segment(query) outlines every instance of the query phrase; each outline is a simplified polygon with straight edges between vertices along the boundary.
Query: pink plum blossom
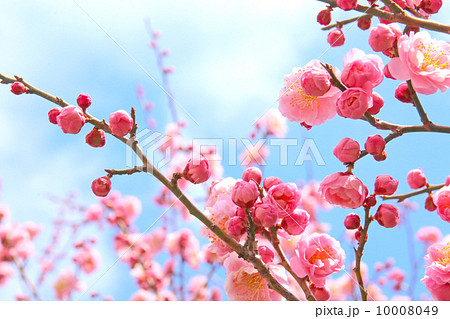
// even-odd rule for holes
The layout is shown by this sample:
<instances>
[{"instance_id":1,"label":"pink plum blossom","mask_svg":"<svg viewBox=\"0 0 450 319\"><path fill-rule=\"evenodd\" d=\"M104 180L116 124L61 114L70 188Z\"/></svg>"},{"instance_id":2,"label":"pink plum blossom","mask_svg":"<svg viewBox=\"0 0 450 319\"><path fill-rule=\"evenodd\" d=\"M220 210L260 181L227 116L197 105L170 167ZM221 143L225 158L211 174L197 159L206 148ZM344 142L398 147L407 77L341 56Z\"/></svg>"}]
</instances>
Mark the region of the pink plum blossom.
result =
<instances>
[{"instance_id":1,"label":"pink plum blossom","mask_svg":"<svg viewBox=\"0 0 450 319\"><path fill-rule=\"evenodd\" d=\"M434 244L442 240L442 234L438 227L432 226L424 226L419 229L416 235L417 240L421 241L429 245Z\"/></svg>"},{"instance_id":2,"label":"pink plum blossom","mask_svg":"<svg viewBox=\"0 0 450 319\"><path fill-rule=\"evenodd\" d=\"M361 152L360 151L360 147L358 142L349 138L344 138L337 144L333 150L333 153L341 162L346 163L355 162L359 157Z\"/></svg>"},{"instance_id":3,"label":"pink plum blossom","mask_svg":"<svg viewBox=\"0 0 450 319\"><path fill-rule=\"evenodd\" d=\"M76 106L68 106L63 108L57 118L57 123L61 128L64 133L75 134L79 133L81 129L84 125L86 121L86 118L81 108Z\"/></svg>"},{"instance_id":4,"label":"pink plum blossom","mask_svg":"<svg viewBox=\"0 0 450 319\"><path fill-rule=\"evenodd\" d=\"M324 198L332 205L344 208L349 208L356 209L362 205L368 194L368 189L360 180L350 173L336 173L329 175L321 182L319 190Z\"/></svg>"},{"instance_id":5,"label":"pink plum blossom","mask_svg":"<svg viewBox=\"0 0 450 319\"><path fill-rule=\"evenodd\" d=\"M119 136L123 136L127 135L131 131L133 124L133 120L129 114L124 110L120 110L113 113L109 116L109 124L112 134Z\"/></svg>"},{"instance_id":6,"label":"pink plum blossom","mask_svg":"<svg viewBox=\"0 0 450 319\"><path fill-rule=\"evenodd\" d=\"M450 238L448 235L442 242L436 243L428 248L428 254L424 257L427 264L425 272L425 276L421 281L425 283L426 287L430 292L433 298L437 300L443 300L450 301Z\"/></svg>"},{"instance_id":7,"label":"pink plum blossom","mask_svg":"<svg viewBox=\"0 0 450 319\"><path fill-rule=\"evenodd\" d=\"M344 117L344 118L359 119L364 115L366 111L373 106L372 94L358 87L348 89L341 94L337 101L337 111L338 115Z\"/></svg>"},{"instance_id":8,"label":"pink plum blossom","mask_svg":"<svg viewBox=\"0 0 450 319\"><path fill-rule=\"evenodd\" d=\"M361 49L352 48L346 55L343 62L344 66L341 77L342 82L348 87L358 87L363 89L370 93L374 87L378 86L383 81L383 70L384 66L381 57L371 54L366 55Z\"/></svg>"},{"instance_id":9,"label":"pink plum blossom","mask_svg":"<svg viewBox=\"0 0 450 319\"><path fill-rule=\"evenodd\" d=\"M226 270L225 291L229 300L234 301L279 301L282 299L281 295L269 288L267 283L265 280L253 266L253 265L238 257L234 252L225 260L224 265ZM279 283L287 285L287 278L283 267L279 265L269 264L268 266L271 273Z\"/></svg>"},{"instance_id":10,"label":"pink plum blossom","mask_svg":"<svg viewBox=\"0 0 450 319\"><path fill-rule=\"evenodd\" d=\"M326 234L315 233L311 235L302 235L301 240L298 241L295 248L295 255L290 260L293 270L301 277L308 276L312 283L313 283L318 287L324 287L327 277L333 273L342 270L345 266L345 253L337 240Z\"/></svg>"},{"instance_id":11,"label":"pink plum blossom","mask_svg":"<svg viewBox=\"0 0 450 319\"><path fill-rule=\"evenodd\" d=\"M442 219L443 220L447 222L450 222L450 186L445 186L438 192L434 195L434 201L437 207L437 213Z\"/></svg>"},{"instance_id":12,"label":"pink plum blossom","mask_svg":"<svg viewBox=\"0 0 450 319\"><path fill-rule=\"evenodd\" d=\"M211 171L209 161L202 155L197 154L192 157L188 162L185 167L183 173L183 177L189 181L194 184L199 184L204 182L208 180L211 175Z\"/></svg>"},{"instance_id":13,"label":"pink plum blossom","mask_svg":"<svg viewBox=\"0 0 450 319\"><path fill-rule=\"evenodd\" d=\"M427 181L424 173L421 168L417 168L419 169L414 169L409 171L407 175L407 182L409 186L413 189L418 189L423 187L426 186Z\"/></svg>"},{"instance_id":14,"label":"pink plum blossom","mask_svg":"<svg viewBox=\"0 0 450 319\"><path fill-rule=\"evenodd\" d=\"M261 129L268 135L272 135L279 138L285 137L286 133L288 129L287 127L286 118L282 115L278 109L272 109L267 110L262 117L257 120L256 124L257 128Z\"/></svg>"},{"instance_id":15,"label":"pink plum blossom","mask_svg":"<svg viewBox=\"0 0 450 319\"><path fill-rule=\"evenodd\" d=\"M283 183L271 187L267 194L267 203L270 203L278 212L278 216L281 218L287 216L295 210L299 204L301 197L301 193L297 188L296 184L292 183Z\"/></svg>"},{"instance_id":16,"label":"pink plum blossom","mask_svg":"<svg viewBox=\"0 0 450 319\"><path fill-rule=\"evenodd\" d=\"M84 286L83 282L78 281L78 279L73 273L71 269L67 268L61 271L58 277L53 286L54 290L55 290L56 298L60 300L65 300L69 299L74 291L79 291L83 290Z\"/></svg>"},{"instance_id":17,"label":"pink plum blossom","mask_svg":"<svg viewBox=\"0 0 450 319\"><path fill-rule=\"evenodd\" d=\"M87 274L89 274L93 272L98 269L101 260L101 256L99 252L95 249L91 247L84 247L80 249L79 249L73 259L75 263L79 265L82 270Z\"/></svg>"},{"instance_id":18,"label":"pink plum blossom","mask_svg":"<svg viewBox=\"0 0 450 319\"><path fill-rule=\"evenodd\" d=\"M293 121L311 126L319 125L334 117L336 113L336 101L340 93L340 90L332 86L327 93L321 96L312 96L307 94L302 86L300 79L304 72L308 70L315 70L319 72L323 69L318 60L312 60L303 68L294 68L291 74L285 76L284 81L284 86L279 95L279 109L281 113L291 121ZM335 69L335 73L339 76L339 71Z\"/></svg>"},{"instance_id":19,"label":"pink plum blossom","mask_svg":"<svg viewBox=\"0 0 450 319\"><path fill-rule=\"evenodd\" d=\"M374 192L378 195L392 195L396 192L399 182L398 180L393 179L390 175L384 174L376 177L375 181Z\"/></svg>"},{"instance_id":20,"label":"pink plum blossom","mask_svg":"<svg viewBox=\"0 0 450 319\"><path fill-rule=\"evenodd\" d=\"M427 94L434 94L438 89L444 92L450 85L450 44L444 41L433 39L432 40L428 32L424 31L401 36L398 40L398 47L399 57L395 57L389 62L388 66L390 74L396 79L405 81L410 79L414 88L418 93Z\"/></svg>"}]
</instances>

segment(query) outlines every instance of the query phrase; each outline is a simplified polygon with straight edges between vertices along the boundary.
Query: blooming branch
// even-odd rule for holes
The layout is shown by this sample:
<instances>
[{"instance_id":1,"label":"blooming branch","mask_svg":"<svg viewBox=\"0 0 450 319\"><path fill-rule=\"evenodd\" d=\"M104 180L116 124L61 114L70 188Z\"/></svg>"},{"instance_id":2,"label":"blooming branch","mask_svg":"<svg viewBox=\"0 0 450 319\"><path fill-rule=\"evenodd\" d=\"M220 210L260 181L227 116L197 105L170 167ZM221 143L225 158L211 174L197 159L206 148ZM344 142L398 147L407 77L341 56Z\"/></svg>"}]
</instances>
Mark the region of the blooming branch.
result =
<instances>
[{"instance_id":1,"label":"blooming branch","mask_svg":"<svg viewBox=\"0 0 450 319\"><path fill-rule=\"evenodd\" d=\"M398 22L409 26L420 27L430 30L450 34L450 26L433 21L420 18L414 17L408 15L404 12L398 13L392 13L384 11L372 6L371 7L358 4L353 10L378 17L392 22ZM332 7L337 7L337 4L335 0L317 0L328 4Z\"/></svg>"},{"instance_id":2,"label":"blooming branch","mask_svg":"<svg viewBox=\"0 0 450 319\"><path fill-rule=\"evenodd\" d=\"M163 174L153 166L144 153L137 141L120 136L112 134L110 127L104 120L102 121L85 112L88 122L97 127L102 129L107 133L112 135L124 143L131 148L143 163L144 170L152 175L157 179L174 194L179 201L186 207L190 214L198 219L242 258L250 262L267 282L270 288L276 291L288 300L294 301L298 299L274 278L267 267L258 256L246 249L203 214L186 196L186 195ZM28 89L28 93L35 94L63 107L70 105L63 100L36 88L32 86L19 77L13 78L0 74L0 78L3 84L13 83L18 81L24 84Z\"/></svg>"}]
</instances>

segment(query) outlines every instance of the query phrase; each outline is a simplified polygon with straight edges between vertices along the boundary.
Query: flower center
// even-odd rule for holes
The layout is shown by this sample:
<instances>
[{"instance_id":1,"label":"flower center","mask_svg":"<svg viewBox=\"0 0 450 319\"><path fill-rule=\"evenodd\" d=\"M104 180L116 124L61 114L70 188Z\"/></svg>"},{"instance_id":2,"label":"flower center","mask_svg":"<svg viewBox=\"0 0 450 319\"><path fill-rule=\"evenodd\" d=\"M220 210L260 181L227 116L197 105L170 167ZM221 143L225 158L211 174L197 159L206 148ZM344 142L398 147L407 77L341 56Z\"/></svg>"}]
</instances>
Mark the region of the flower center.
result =
<instances>
[{"instance_id":1,"label":"flower center","mask_svg":"<svg viewBox=\"0 0 450 319\"><path fill-rule=\"evenodd\" d=\"M306 107L311 107L312 109L317 108L320 106L318 102L318 97L308 95L301 86L300 81L300 75L301 74L297 73L297 79L295 82L291 82L290 85L283 87L286 91L287 98L291 92L290 103L292 107L298 108L300 104L304 104L300 107L303 111Z\"/></svg>"},{"instance_id":2,"label":"flower center","mask_svg":"<svg viewBox=\"0 0 450 319\"><path fill-rule=\"evenodd\" d=\"M448 67L448 62L442 62L442 59L447 56L447 52L445 52L439 49L435 46L431 44L426 45L422 43L416 46L423 53L424 57L422 62L421 69L422 71L426 70L427 67L431 66L435 68L443 69Z\"/></svg>"},{"instance_id":3,"label":"flower center","mask_svg":"<svg viewBox=\"0 0 450 319\"><path fill-rule=\"evenodd\" d=\"M448 242L446 246L444 246L438 254L438 256L435 260L435 261L444 266L446 266L450 264L450 242Z\"/></svg>"},{"instance_id":4,"label":"flower center","mask_svg":"<svg viewBox=\"0 0 450 319\"><path fill-rule=\"evenodd\" d=\"M240 274L234 277L233 282L236 288L238 288L240 292L240 295L244 297L244 299L250 301L255 300L259 300L256 298L266 283L262 276L258 272L249 274L243 270Z\"/></svg>"},{"instance_id":5,"label":"flower center","mask_svg":"<svg viewBox=\"0 0 450 319\"><path fill-rule=\"evenodd\" d=\"M222 219L217 222L216 221L214 215L214 213L212 213L210 218L212 222L214 222L221 230L225 231L226 229L225 225L229 218L227 217L222 218ZM212 244L216 242L220 241L220 239L214 232L210 231L209 232L208 238Z\"/></svg>"},{"instance_id":6,"label":"flower center","mask_svg":"<svg viewBox=\"0 0 450 319\"><path fill-rule=\"evenodd\" d=\"M327 259L332 258L333 256L334 251L332 247L328 246L327 246L316 252L309 258L309 262L313 264L318 260L321 260L322 262Z\"/></svg>"}]
</instances>

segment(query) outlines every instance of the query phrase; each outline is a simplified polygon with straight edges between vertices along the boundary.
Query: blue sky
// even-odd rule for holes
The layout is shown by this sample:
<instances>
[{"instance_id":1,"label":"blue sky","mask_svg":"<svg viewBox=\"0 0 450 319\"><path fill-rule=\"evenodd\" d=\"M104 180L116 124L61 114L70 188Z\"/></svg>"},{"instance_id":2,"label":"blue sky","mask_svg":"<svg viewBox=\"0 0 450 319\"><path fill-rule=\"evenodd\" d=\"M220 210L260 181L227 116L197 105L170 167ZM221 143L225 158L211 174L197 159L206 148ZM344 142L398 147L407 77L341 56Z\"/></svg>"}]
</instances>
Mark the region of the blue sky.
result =
<instances>
[{"instance_id":1,"label":"blue sky","mask_svg":"<svg viewBox=\"0 0 450 319\"><path fill-rule=\"evenodd\" d=\"M161 130L169 119L164 94L131 58L121 50L93 20L102 26L147 72L160 81L143 22L144 17L150 17L154 27L162 31L161 45L170 49L172 53L168 62L177 68L171 82L175 97L199 124L193 123L183 111L179 110L180 117L190 121L185 136L192 138L244 138L252 129L252 123L270 107L277 107L276 100L283 81L283 75L315 58L342 68L342 57L356 45L368 53L367 34L354 26L346 32L347 42L343 47L328 49L326 35L315 21L315 14L325 6L313 0L293 1L240 1L236 0L198 1L173 0L165 1L98 1L76 0L90 17L73 0L39 2L24 0L7 3L0 11L0 34L2 41L0 56L0 72L9 75L18 74L38 87L74 103L78 93L87 92L94 98L91 113L100 118L107 118L112 111L138 106L135 91L137 84L144 85L147 96L156 103L155 115ZM59 128L48 123L47 111L54 106L35 96L13 96L4 85L0 90L0 176L3 182L2 201L10 206L14 219L20 221L32 220L48 225L58 208L46 199L47 194L63 196L75 190L83 204L90 204L96 200L89 190L92 179L102 175L104 168L125 168L125 146L108 137L106 148L92 149L83 142L87 127L78 135L64 135ZM431 183L440 183L450 174L448 136L418 133L404 136L390 143L387 148L388 159L380 163L367 156L358 163L354 172L371 190L376 175L388 173L400 181L399 193L409 192L405 176L410 169L421 167ZM306 133L309 138L313 138L325 161L325 166L312 165L313 179L320 180L343 167L332 154L332 149L340 139L348 136L363 144L368 135L379 133L365 122L336 118ZM374 225L369 236L377 240L369 241L364 258L370 262L396 256L399 266L408 270L404 229L387 230ZM151 200L160 187L150 176L134 176L114 179L114 187L123 193L137 195L143 202L144 212L137 222L143 230L159 215ZM415 108L397 101L392 97L397 83L387 78L376 90L384 96L386 104L378 116L388 121L404 124L420 124ZM131 278L119 284L114 278L124 278L129 270L123 265L115 265L95 287L125 300L136 289ZM420 96L431 119L440 124L450 123L446 94L439 93L433 96ZM293 166L297 150L292 149L293 160L286 167L272 166L265 167L265 174L278 176L287 181L298 181L307 178L306 166ZM419 197L419 210L410 215L415 231L422 225L438 225L446 235L450 229L437 216L422 209L424 197ZM332 234L338 238L343 230L342 220L347 212L339 208L320 216L333 226ZM99 235L104 240L100 247L103 253L103 270L116 259L108 245L113 232ZM289 137L305 138L305 130L295 123L289 123ZM243 170L239 167L225 167L225 175L238 178ZM5 299L18 284L0 289L0 299ZM448 15L450 7L445 3L437 18ZM137 112L143 126L142 113ZM85 281L93 281L94 274ZM350 13L338 16L354 16ZM42 239L49 235L44 231Z\"/></svg>"}]
</instances>

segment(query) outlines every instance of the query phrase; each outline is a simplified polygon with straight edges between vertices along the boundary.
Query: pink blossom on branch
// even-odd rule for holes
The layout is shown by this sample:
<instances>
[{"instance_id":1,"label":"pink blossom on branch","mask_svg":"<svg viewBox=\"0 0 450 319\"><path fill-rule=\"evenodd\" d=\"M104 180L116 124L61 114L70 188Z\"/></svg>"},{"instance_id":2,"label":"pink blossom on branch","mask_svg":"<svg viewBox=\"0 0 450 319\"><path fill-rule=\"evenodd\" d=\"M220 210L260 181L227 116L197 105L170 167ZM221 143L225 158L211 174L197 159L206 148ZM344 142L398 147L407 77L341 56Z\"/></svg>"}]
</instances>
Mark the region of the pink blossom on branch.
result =
<instances>
[{"instance_id":1,"label":"pink blossom on branch","mask_svg":"<svg viewBox=\"0 0 450 319\"><path fill-rule=\"evenodd\" d=\"M450 85L450 44L440 40L431 39L430 35L427 32L423 31L414 34L401 36L398 41L398 47L399 57L395 57L389 62L388 66L390 74L396 79L405 81L411 80L413 87L418 93L427 94L432 94L439 90L445 92Z\"/></svg>"},{"instance_id":2,"label":"pink blossom on branch","mask_svg":"<svg viewBox=\"0 0 450 319\"><path fill-rule=\"evenodd\" d=\"M269 288L267 283L265 280L251 264L237 256L233 251L225 261L224 264L226 270L225 291L229 300L234 301L278 301L282 299L281 295ZM274 278L283 285L287 285L287 277L284 269L282 266L273 264L268 264L269 269Z\"/></svg>"},{"instance_id":3,"label":"pink blossom on branch","mask_svg":"<svg viewBox=\"0 0 450 319\"><path fill-rule=\"evenodd\" d=\"M344 66L341 77L342 82L348 87L358 87L363 89L370 93L374 87L378 86L383 81L383 70L384 66L382 60L379 56L371 54L365 54L362 50L354 48L349 51L345 56L343 62Z\"/></svg>"},{"instance_id":4,"label":"pink blossom on branch","mask_svg":"<svg viewBox=\"0 0 450 319\"><path fill-rule=\"evenodd\" d=\"M301 240L298 241L295 247L295 255L290 260L292 268L300 277L308 276L312 283L319 287L324 287L326 280L328 276L345 268L345 253L337 240L326 234L321 234L315 233L311 235L307 234L302 235Z\"/></svg>"},{"instance_id":5,"label":"pink blossom on branch","mask_svg":"<svg viewBox=\"0 0 450 319\"><path fill-rule=\"evenodd\" d=\"M448 235L442 242L436 243L428 248L428 254L424 257L427 264L425 272L425 277L421 280L429 291L435 300L450 301L450 238Z\"/></svg>"},{"instance_id":6,"label":"pink blossom on branch","mask_svg":"<svg viewBox=\"0 0 450 319\"><path fill-rule=\"evenodd\" d=\"M281 113L291 121L300 123L304 123L310 126L314 126L319 125L334 117L336 113L336 101L341 91L333 86L323 96L312 96L307 94L302 86L301 80L302 74L309 70L317 72L321 72L323 69L318 60L312 60L303 68L294 68L291 74L284 76L284 86L279 95L279 109ZM335 68L335 72L339 77L339 71Z\"/></svg>"},{"instance_id":7,"label":"pink blossom on branch","mask_svg":"<svg viewBox=\"0 0 450 319\"><path fill-rule=\"evenodd\" d=\"M336 173L329 175L321 182L319 190L324 198L332 205L344 208L348 208L355 209L362 206L368 194L368 189L360 180L350 173Z\"/></svg>"},{"instance_id":8,"label":"pink blossom on branch","mask_svg":"<svg viewBox=\"0 0 450 319\"><path fill-rule=\"evenodd\" d=\"M445 186L438 192L434 195L434 201L437 207L437 213L441 218L443 220L450 223L450 186Z\"/></svg>"}]
</instances>

